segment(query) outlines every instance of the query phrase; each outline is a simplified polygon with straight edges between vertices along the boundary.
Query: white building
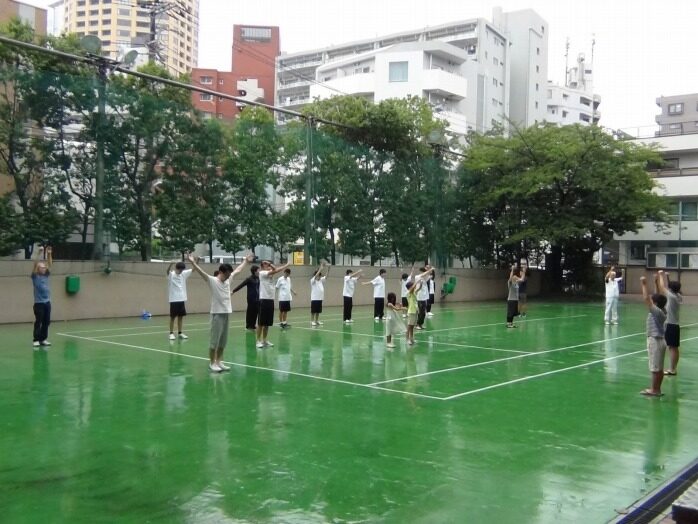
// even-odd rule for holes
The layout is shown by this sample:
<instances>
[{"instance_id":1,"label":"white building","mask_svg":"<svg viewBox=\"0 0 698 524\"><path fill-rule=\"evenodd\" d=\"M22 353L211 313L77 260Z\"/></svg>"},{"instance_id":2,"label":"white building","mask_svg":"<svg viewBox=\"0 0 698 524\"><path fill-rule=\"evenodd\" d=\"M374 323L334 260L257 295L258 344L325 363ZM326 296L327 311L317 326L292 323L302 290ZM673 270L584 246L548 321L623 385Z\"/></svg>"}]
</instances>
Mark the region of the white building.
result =
<instances>
[{"instance_id":1,"label":"white building","mask_svg":"<svg viewBox=\"0 0 698 524\"><path fill-rule=\"evenodd\" d=\"M526 126L545 118L543 85L547 74L547 24L532 10L507 13L495 10L493 23L481 18L456 22L308 51L281 55L276 63L276 104L296 111L316 97L347 94L364 96L373 101L410 94L423 96L432 102L437 113L442 113L454 130L484 132L498 125L507 127L511 106L518 108L515 123ZM513 55L523 64L515 67L511 63ZM541 36L529 36L535 29ZM517 34L518 42L509 36Z\"/></svg>"},{"instance_id":2,"label":"white building","mask_svg":"<svg viewBox=\"0 0 698 524\"><path fill-rule=\"evenodd\" d=\"M649 268L692 270L698 269L698 136L696 132L698 117L698 94L658 98L657 102L663 113L657 117L658 127L648 137L635 139L636 144L657 144L665 162L662 168L652 171L651 175L659 182L658 192L671 201L673 222L668 228L658 230L654 222L645 222L637 233L629 233L618 237L618 260L621 265L643 265ZM684 124L688 118L692 118L689 125L673 127L674 123Z\"/></svg>"},{"instance_id":3,"label":"white building","mask_svg":"<svg viewBox=\"0 0 698 524\"><path fill-rule=\"evenodd\" d=\"M586 63L584 54L579 54L577 60L577 66L568 69L565 85L561 86L549 81L547 87L547 98L546 102L547 112L545 119L549 122L561 125L576 124L589 125L599 122L601 115L598 109L601 102L601 97L593 93L593 71Z\"/></svg>"}]
</instances>

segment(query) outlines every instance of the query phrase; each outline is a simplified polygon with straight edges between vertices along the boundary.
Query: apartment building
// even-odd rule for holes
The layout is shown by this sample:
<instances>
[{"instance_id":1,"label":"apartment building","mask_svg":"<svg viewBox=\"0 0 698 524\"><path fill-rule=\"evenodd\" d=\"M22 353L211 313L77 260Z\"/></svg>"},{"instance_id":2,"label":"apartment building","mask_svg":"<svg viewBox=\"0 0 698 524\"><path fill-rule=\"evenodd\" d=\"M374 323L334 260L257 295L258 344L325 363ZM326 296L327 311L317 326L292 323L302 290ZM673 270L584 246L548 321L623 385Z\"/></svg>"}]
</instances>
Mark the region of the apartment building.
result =
<instances>
[{"instance_id":1,"label":"apartment building","mask_svg":"<svg viewBox=\"0 0 698 524\"><path fill-rule=\"evenodd\" d=\"M279 27L261 26L233 25L232 66L231 71L225 72L212 69L194 68L191 73L192 83L201 87L249 100L273 105L275 100L275 61L280 53ZM192 92L192 99L194 106L201 111L206 118L234 119L244 107L244 103L233 101L206 93Z\"/></svg>"},{"instance_id":2,"label":"apartment building","mask_svg":"<svg viewBox=\"0 0 698 524\"><path fill-rule=\"evenodd\" d=\"M151 41L151 22L154 22L157 47L157 60L169 70L172 75L177 76L188 73L196 66L198 57L199 11L199 0L64 0L50 5L55 13L62 13L63 21L61 32L98 36L102 42L102 50L105 55L115 59L122 57L127 50L135 48L144 50Z\"/></svg>"},{"instance_id":3,"label":"apartment building","mask_svg":"<svg viewBox=\"0 0 698 524\"><path fill-rule=\"evenodd\" d=\"M618 244L618 260L623 265L643 265L649 268L665 269L676 272L698 269L698 93L657 98L657 103L662 113L655 118L659 126L643 136L632 139L639 144L657 144L665 162L661 168L653 170L651 174L659 184L658 191L671 202L673 223L667 228L658 230L654 222L644 222L638 232L616 237Z\"/></svg>"},{"instance_id":4,"label":"apartment building","mask_svg":"<svg viewBox=\"0 0 698 524\"><path fill-rule=\"evenodd\" d=\"M599 122L601 115L598 108L601 102L601 97L593 92L593 72L591 68L586 62L584 54L579 54L577 58L577 66L570 68L567 72L565 84L561 86L549 81L547 85L547 98L546 103L547 113L545 119L549 122L561 125L576 124L589 125Z\"/></svg>"},{"instance_id":5,"label":"apartment building","mask_svg":"<svg viewBox=\"0 0 698 524\"><path fill-rule=\"evenodd\" d=\"M318 49L282 55L277 59L276 78L276 104L297 111L316 96L324 97L333 94L354 94L376 101L390 96L419 95L433 103L436 113L447 119L452 129L484 132L496 126L507 126L511 107L517 108L515 122L519 125L527 126L544 119L545 111L544 99L547 70L547 23L532 10L507 13L495 10L492 22L481 18L456 22ZM522 62L520 66L512 66L513 57Z\"/></svg>"},{"instance_id":6,"label":"apartment building","mask_svg":"<svg viewBox=\"0 0 698 524\"><path fill-rule=\"evenodd\" d=\"M5 24L14 18L18 18L24 22L29 24L39 35L45 35L47 32L47 10L23 3L12 0L0 0L0 24Z\"/></svg>"}]
</instances>

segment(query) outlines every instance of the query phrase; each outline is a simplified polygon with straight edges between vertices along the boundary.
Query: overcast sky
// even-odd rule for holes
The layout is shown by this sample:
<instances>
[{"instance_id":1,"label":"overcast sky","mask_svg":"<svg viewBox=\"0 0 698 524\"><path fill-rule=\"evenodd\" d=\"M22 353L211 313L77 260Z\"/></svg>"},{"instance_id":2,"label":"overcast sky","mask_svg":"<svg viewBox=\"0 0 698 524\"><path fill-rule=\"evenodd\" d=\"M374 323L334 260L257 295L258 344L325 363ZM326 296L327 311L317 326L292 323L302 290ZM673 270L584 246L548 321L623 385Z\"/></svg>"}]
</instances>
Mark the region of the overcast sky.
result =
<instances>
[{"instance_id":1,"label":"overcast sky","mask_svg":"<svg viewBox=\"0 0 698 524\"><path fill-rule=\"evenodd\" d=\"M455 21L479 17L491 20L493 7L500 6L506 11L530 8L536 10L549 24L549 79L559 83L564 81L566 37L570 39L570 65L574 64L578 52L585 52L589 64L592 36L596 41L594 56L594 91L601 96L601 124L614 128L651 126L658 111L655 100L658 96L698 92L698 70L695 66L698 47L695 37L698 17L698 1L691 0L424 0L200 0L199 66L231 70L232 24L279 25L282 52L293 52ZM22 0L29 3L47 5L51 0Z\"/></svg>"}]
</instances>

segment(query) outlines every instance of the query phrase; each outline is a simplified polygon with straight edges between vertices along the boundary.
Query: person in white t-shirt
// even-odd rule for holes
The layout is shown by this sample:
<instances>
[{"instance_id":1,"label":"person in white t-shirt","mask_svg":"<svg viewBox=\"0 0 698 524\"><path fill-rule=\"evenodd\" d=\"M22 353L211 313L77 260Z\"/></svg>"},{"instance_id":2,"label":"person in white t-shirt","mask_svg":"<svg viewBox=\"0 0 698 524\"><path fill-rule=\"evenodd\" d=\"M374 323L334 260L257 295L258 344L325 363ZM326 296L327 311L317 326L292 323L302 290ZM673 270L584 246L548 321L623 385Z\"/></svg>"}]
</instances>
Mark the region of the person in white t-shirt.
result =
<instances>
[{"instance_id":1,"label":"person in white t-shirt","mask_svg":"<svg viewBox=\"0 0 698 524\"><path fill-rule=\"evenodd\" d=\"M379 269L379 275L369 282L363 282L362 285L366 285L370 284L373 285L374 309L374 321L377 322L384 320L385 300L385 280L384 275L388 272L384 269Z\"/></svg>"},{"instance_id":2,"label":"person in white t-shirt","mask_svg":"<svg viewBox=\"0 0 698 524\"><path fill-rule=\"evenodd\" d=\"M208 368L213 372L219 373L231 369L222 362L222 355L227 343L229 320L232 309L230 279L241 272L247 264L254 260L254 255L249 254L234 271L230 264L226 263L220 265L216 276L208 275L196 262L192 255L188 253L187 258L191 262L193 269L207 281L211 292L211 322L209 352L210 363Z\"/></svg>"},{"instance_id":3,"label":"person in white t-shirt","mask_svg":"<svg viewBox=\"0 0 698 524\"><path fill-rule=\"evenodd\" d=\"M269 260L265 260L260 263L260 270L258 274L260 283L260 288L259 295L260 299L259 304L259 314L256 333L256 347L260 348L273 346L273 344L267 340L269 327L273 325L274 313L275 286L273 279L274 275L286 269L290 264L290 262L280 267L275 267Z\"/></svg>"},{"instance_id":4,"label":"person in white t-shirt","mask_svg":"<svg viewBox=\"0 0 698 524\"><path fill-rule=\"evenodd\" d=\"M434 315L432 311L432 307L435 301L435 287L436 289L435 283L436 273L433 268L430 273L430 277L428 283L428 287L429 295L428 297L426 313L428 317L433 317Z\"/></svg>"},{"instance_id":5,"label":"person in white t-shirt","mask_svg":"<svg viewBox=\"0 0 698 524\"><path fill-rule=\"evenodd\" d=\"M187 281L193 270L187 269L184 262L180 261L175 263L171 262L168 267L166 273L168 280L168 296L170 308L169 340L174 341L176 338L174 332L174 326L175 318L177 321L178 337L183 340L188 338L183 332L183 317L187 315L185 304L187 300ZM174 264L175 269L171 270Z\"/></svg>"},{"instance_id":6,"label":"person in white t-shirt","mask_svg":"<svg viewBox=\"0 0 698 524\"><path fill-rule=\"evenodd\" d=\"M322 312L322 308L324 297L324 283L329 272L329 265L326 261L322 260L320 265L310 281L311 287L311 326L315 327L324 324L319 320L319 316ZM326 269L326 274L322 274Z\"/></svg>"},{"instance_id":7,"label":"person in white t-shirt","mask_svg":"<svg viewBox=\"0 0 698 524\"><path fill-rule=\"evenodd\" d=\"M354 271L347 269L344 279L343 290L343 319L344 323L352 323L353 295L354 297L356 283L361 277L359 276L362 270Z\"/></svg>"},{"instance_id":8,"label":"person in white t-shirt","mask_svg":"<svg viewBox=\"0 0 698 524\"><path fill-rule=\"evenodd\" d=\"M605 277L605 288L606 304L604 318L606 325L618 323L618 315L619 287L619 283L622 279L622 275L618 277L614 266L611 267Z\"/></svg>"},{"instance_id":9,"label":"person in white t-shirt","mask_svg":"<svg viewBox=\"0 0 698 524\"><path fill-rule=\"evenodd\" d=\"M417 291L418 312L417 319L417 324L415 329L420 330L424 329L423 325L426 317L426 312L429 295L429 290L428 281L430 278L432 267L428 265L420 268L420 274L417 275L414 280L415 284L422 282L422 286L419 287Z\"/></svg>"},{"instance_id":10,"label":"person in white t-shirt","mask_svg":"<svg viewBox=\"0 0 698 524\"><path fill-rule=\"evenodd\" d=\"M280 327L284 329L290 326L287 321L288 312L291 310L291 303L296 293L292 288L292 283L290 278L291 270L287 267L284 271L282 276L277 279L275 287L278 291L280 318Z\"/></svg>"}]
</instances>

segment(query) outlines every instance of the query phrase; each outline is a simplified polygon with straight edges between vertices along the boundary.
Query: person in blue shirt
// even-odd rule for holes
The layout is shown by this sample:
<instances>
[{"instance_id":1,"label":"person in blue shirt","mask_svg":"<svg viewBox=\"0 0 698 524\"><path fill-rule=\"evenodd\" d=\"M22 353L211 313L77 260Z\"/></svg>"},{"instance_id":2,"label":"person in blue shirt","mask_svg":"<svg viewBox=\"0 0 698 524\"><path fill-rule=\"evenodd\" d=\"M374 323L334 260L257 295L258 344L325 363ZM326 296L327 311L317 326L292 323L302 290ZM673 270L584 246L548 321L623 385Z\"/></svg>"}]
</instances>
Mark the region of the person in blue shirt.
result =
<instances>
[{"instance_id":1,"label":"person in blue shirt","mask_svg":"<svg viewBox=\"0 0 698 524\"><path fill-rule=\"evenodd\" d=\"M44 258L44 248L38 248L38 259L35 261L31 275L33 285L34 301L33 311L35 318L33 333L33 345L35 348L41 346L46 347L52 345L48 340L48 330L50 323L51 312L50 291L50 268L52 265L52 249L50 246L45 249L45 261Z\"/></svg>"}]
</instances>

